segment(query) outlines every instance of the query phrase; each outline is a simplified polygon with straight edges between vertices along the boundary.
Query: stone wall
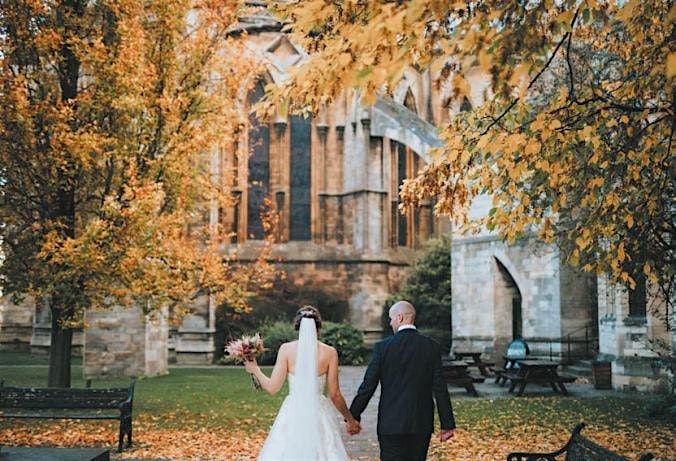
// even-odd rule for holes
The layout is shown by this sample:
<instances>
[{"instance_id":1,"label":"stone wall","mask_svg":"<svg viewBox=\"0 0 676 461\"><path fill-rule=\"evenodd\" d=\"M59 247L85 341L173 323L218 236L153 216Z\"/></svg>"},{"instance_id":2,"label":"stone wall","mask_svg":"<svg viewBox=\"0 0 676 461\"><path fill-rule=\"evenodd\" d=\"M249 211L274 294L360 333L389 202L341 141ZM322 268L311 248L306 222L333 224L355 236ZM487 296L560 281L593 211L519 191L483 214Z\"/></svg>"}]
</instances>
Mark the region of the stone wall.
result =
<instances>
[{"instance_id":1,"label":"stone wall","mask_svg":"<svg viewBox=\"0 0 676 461\"><path fill-rule=\"evenodd\" d=\"M36 304L35 307L34 323L30 340L30 352L38 354L48 354L51 344L51 311L45 304ZM82 328L79 328L74 330L72 341L72 355L80 356L83 352L84 336Z\"/></svg>"},{"instance_id":2,"label":"stone wall","mask_svg":"<svg viewBox=\"0 0 676 461\"><path fill-rule=\"evenodd\" d=\"M203 296L196 301L191 307L192 313L186 316L178 328L176 333L174 347L176 362L180 364L191 364L210 363L214 360L215 346L214 338L215 332L215 307L212 300L205 296Z\"/></svg>"},{"instance_id":3,"label":"stone wall","mask_svg":"<svg viewBox=\"0 0 676 461\"><path fill-rule=\"evenodd\" d=\"M539 243L534 237L509 245L496 236L484 235L475 237L455 236L452 244L453 314L453 347L457 349L481 349L499 361L512 337L512 301L516 288L521 296L522 335L529 344L533 355L560 356L562 349L561 338L572 328L590 321L592 308L590 286L584 276L561 267L558 252L555 246ZM569 290L584 290L584 294L570 294Z\"/></svg>"},{"instance_id":4,"label":"stone wall","mask_svg":"<svg viewBox=\"0 0 676 461\"><path fill-rule=\"evenodd\" d=\"M649 290L648 301L649 308L645 318L629 317L629 298L626 288L610 282L606 276L599 276L598 281L598 289L600 352L602 358L612 362L612 382L615 389L625 390L654 391L658 390L667 391L671 385L669 381L674 379L673 372L668 370L668 366L673 363L674 351L674 332L666 330L666 320L657 314L666 312L666 307L655 290Z\"/></svg>"},{"instance_id":5,"label":"stone wall","mask_svg":"<svg viewBox=\"0 0 676 461\"><path fill-rule=\"evenodd\" d=\"M27 351L30 347L30 341L32 336L35 311L35 304L33 298L27 297L17 304L13 303L10 296L5 296L0 298L0 350L6 350Z\"/></svg>"},{"instance_id":6,"label":"stone wall","mask_svg":"<svg viewBox=\"0 0 676 461\"><path fill-rule=\"evenodd\" d=\"M384 261L337 260L335 261L319 261L303 263L299 262L286 262L281 264L290 279L299 284L308 284L319 287L326 286L333 290L343 293L348 300L350 323L364 332L366 344L371 345L382 337L381 317L384 304L388 296L399 288L403 282L408 271L408 265L403 263L392 263ZM322 306L315 306L321 311Z\"/></svg>"},{"instance_id":7,"label":"stone wall","mask_svg":"<svg viewBox=\"0 0 676 461\"><path fill-rule=\"evenodd\" d=\"M145 319L140 309L118 307L107 310L90 310L86 312L85 319L86 324L83 366L83 373L86 378L155 376L168 373L167 357L168 349L167 344L168 332L166 318L166 313L160 313L156 316Z\"/></svg>"},{"instance_id":8,"label":"stone wall","mask_svg":"<svg viewBox=\"0 0 676 461\"><path fill-rule=\"evenodd\" d=\"M587 357L596 353L594 339L599 337L598 332L598 309L597 278L595 274L586 273L562 262L560 270L561 330L561 335L567 341L564 347L563 354L570 354L574 357Z\"/></svg>"}]
</instances>

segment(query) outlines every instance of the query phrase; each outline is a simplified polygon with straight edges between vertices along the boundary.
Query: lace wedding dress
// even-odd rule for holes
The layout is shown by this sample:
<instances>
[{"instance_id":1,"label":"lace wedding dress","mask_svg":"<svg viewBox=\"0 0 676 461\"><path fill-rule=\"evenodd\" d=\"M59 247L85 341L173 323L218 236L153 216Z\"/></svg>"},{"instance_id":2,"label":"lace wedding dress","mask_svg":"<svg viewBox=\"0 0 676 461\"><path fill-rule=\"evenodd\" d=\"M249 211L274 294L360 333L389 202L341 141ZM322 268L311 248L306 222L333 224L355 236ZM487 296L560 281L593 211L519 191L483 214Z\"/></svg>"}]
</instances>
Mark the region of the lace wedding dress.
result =
<instances>
[{"instance_id":1,"label":"lace wedding dress","mask_svg":"<svg viewBox=\"0 0 676 461\"><path fill-rule=\"evenodd\" d=\"M289 392L280 409L266 441L258 457L258 461L349 461L348 456L341 438L340 428L337 419L338 414L328 399L322 394L326 381L326 374L318 377L316 360L317 350L317 339L314 319L305 318L301 320L295 375L289 374Z\"/></svg>"}]
</instances>

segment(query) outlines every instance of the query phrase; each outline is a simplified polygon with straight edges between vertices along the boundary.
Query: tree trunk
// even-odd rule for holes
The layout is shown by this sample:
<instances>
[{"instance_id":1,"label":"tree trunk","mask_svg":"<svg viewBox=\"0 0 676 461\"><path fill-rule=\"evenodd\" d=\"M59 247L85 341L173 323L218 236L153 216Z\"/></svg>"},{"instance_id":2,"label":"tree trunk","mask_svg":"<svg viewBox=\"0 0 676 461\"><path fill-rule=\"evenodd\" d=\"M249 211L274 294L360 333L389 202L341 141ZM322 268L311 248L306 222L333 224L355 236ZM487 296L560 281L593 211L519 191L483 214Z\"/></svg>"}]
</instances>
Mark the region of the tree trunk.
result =
<instances>
[{"instance_id":1,"label":"tree trunk","mask_svg":"<svg viewBox=\"0 0 676 461\"><path fill-rule=\"evenodd\" d=\"M48 387L70 387L71 383L71 356L73 329L63 329L59 321L61 317L62 311L59 307L53 306L51 308L52 319L51 326L51 343L49 355Z\"/></svg>"}]
</instances>

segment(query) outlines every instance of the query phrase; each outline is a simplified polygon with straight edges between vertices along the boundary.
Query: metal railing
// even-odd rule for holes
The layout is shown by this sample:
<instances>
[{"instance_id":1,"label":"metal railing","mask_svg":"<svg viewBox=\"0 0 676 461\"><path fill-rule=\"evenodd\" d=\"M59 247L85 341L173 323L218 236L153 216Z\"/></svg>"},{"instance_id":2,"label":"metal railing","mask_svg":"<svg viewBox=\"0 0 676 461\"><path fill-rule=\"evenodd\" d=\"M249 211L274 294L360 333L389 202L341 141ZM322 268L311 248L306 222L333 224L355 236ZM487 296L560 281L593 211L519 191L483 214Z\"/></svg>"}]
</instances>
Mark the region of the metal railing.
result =
<instances>
[{"instance_id":1,"label":"metal railing","mask_svg":"<svg viewBox=\"0 0 676 461\"><path fill-rule=\"evenodd\" d=\"M589 324L570 332L561 339L561 360L570 363L577 359L592 359L597 355L599 348L599 342L598 337L591 334L593 330ZM550 342L550 356L552 353L552 346ZM578 334L584 331L584 336Z\"/></svg>"}]
</instances>

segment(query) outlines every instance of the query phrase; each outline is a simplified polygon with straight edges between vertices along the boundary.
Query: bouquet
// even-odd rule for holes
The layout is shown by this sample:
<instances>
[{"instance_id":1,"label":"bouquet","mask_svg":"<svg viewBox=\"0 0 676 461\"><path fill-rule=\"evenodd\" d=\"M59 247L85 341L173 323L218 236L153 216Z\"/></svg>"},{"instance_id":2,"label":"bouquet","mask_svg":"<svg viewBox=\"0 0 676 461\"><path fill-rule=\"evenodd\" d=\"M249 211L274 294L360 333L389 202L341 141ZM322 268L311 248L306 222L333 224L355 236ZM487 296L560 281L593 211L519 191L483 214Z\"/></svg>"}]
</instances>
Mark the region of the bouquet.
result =
<instances>
[{"instance_id":1,"label":"bouquet","mask_svg":"<svg viewBox=\"0 0 676 461\"><path fill-rule=\"evenodd\" d=\"M252 336L243 336L239 339L231 341L225 346L225 352L231 360L242 363L245 361L251 361L258 355L265 351L260 335L258 333ZM251 373L252 384L255 389L260 389L260 384L257 378Z\"/></svg>"}]
</instances>

